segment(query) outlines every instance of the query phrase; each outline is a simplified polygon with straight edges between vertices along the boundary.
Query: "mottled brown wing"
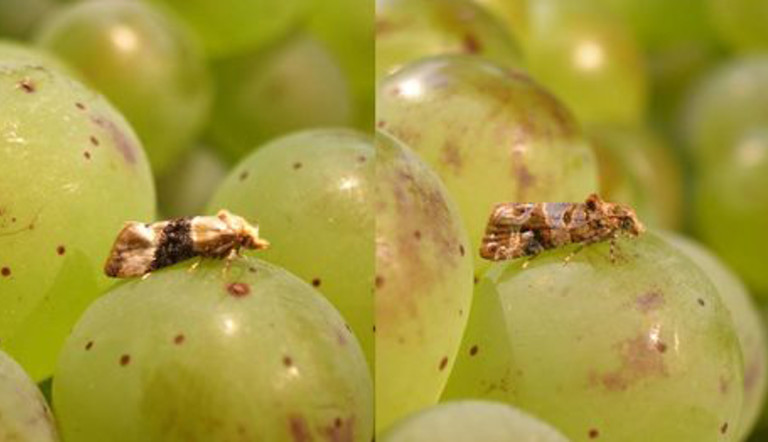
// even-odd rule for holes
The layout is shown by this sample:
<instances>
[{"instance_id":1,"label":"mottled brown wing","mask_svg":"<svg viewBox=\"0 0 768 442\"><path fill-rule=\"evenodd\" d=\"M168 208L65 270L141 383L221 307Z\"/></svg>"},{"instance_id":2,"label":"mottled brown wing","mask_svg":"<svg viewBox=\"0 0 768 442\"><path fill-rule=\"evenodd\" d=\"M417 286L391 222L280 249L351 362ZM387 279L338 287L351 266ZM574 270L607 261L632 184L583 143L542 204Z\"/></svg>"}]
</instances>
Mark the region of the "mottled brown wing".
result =
<instances>
[{"instance_id":1,"label":"mottled brown wing","mask_svg":"<svg viewBox=\"0 0 768 442\"><path fill-rule=\"evenodd\" d=\"M117 236L104 268L105 274L110 277L123 278L129 278L143 275L150 271L157 245L157 233L153 225L132 222L126 224Z\"/></svg>"}]
</instances>

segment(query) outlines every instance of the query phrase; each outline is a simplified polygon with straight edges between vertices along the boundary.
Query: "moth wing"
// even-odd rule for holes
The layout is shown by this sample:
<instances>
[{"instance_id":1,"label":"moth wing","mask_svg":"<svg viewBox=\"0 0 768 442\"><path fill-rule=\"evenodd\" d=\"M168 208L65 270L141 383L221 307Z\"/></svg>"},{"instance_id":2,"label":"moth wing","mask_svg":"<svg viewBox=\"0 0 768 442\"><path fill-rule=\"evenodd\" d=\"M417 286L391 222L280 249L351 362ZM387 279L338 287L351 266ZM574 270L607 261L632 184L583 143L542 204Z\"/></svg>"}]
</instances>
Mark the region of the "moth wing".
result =
<instances>
[{"instance_id":1,"label":"moth wing","mask_svg":"<svg viewBox=\"0 0 768 442\"><path fill-rule=\"evenodd\" d=\"M106 275L112 277L125 278L143 275L149 271L155 254L158 233L155 226L134 222L128 222L119 233L114 243L104 269Z\"/></svg>"}]
</instances>

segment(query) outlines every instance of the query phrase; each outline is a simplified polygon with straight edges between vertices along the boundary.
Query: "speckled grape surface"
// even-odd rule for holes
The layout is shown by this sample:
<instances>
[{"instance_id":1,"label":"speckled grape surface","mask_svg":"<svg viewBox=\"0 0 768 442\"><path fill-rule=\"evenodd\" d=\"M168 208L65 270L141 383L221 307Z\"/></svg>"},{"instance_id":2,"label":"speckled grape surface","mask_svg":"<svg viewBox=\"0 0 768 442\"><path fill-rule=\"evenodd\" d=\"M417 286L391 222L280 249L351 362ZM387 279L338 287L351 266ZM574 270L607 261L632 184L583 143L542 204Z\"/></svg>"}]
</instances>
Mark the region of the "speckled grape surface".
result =
<instances>
[{"instance_id":1,"label":"speckled grape surface","mask_svg":"<svg viewBox=\"0 0 768 442\"><path fill-rule=\"evenodd\" d=\"M373 299L372 292L374 280L374 219L373 204L374 154L373 141L369 135L346 129L319 129L292 134L275 140L259 149L235 167L216 192L208 206L209 214L225 208L259 224L261 235L272 243L272 248L258 254L265 260L283 266L323 293L339 310L359 339L371 367L373 363Z\"/></svg>"},{"instance_id":2,"label":"speckled grape surface","mask_svg":"<svg viewBox=\"0 0 768 442\"><path fill-rule=\"evenodd\" d=\"M521 411L503 403L489 401L468 400L442 403L413 415L397 423L382 438L382 442L471 442L475 441L492 442L568 442L566 438L551 426Z\"/></svg>"},{"instance_id":3,"label":"speckled grape surface","mask_svg":"<svg viewBox=\"0 0 768 442\"><path fill-rule=\"evenodd\" d=\"M54 378L53 397L63 438L84 442L146 442L264 440L279 442L316 440L370 442L372 431L372 384L363 353L341 316L320 294L288 272L254 258L235 260L227 272L223 261L207 260L190 273L191 261L155 273L146 280L133 280L117 287L93 304L78 322L62 352Z\"/></svg>"},{"instance_id":4,"label":"speckled grape surface","mask_svg":"<svg viewBox=\"0 0 768 442\"><path fill-rule=\"evenodd\" d=\"M306 34L298 32L265 49L221 60L212 65L217 93L209 129L212 141L228 158L236 160L242 158L265 142L277 137L302 129L351 125L353 121L353 105L349 83L336 58L321 42Z\"/></svg>"},{"instance_id":5,"label":"speckled grape surface","mask_svg":"<svg viewBox=\"0 0 768 442\"><path fill-rule=\"evenodd\" d=\"M18 360L36 381L51 374L57 351L73 323L84 309L110 282L102 274L102 266L117 231L126 220L150 220L154 214L154 189L148 164L139 141L122 116L96 93L42 65L17 64L0 62L0 99L4 104L0 110L0 345Z\"/></svg>"},{"instance_id":6,"label":"speckled grape surface","mask_svg":"<svg viewBox=\"0 0 768 442\"><path fill-rule=\"evenodd\" d=\"M597 166L593 154L571 114L551 95L522 73L502 69L476 59L454 56L434 58L413 64L387 79L378 90L377 111L378 126L402 141L420 155L438 174L458 206L471 240L470 255L477 257L475 265L481 268L487 266L476 254L493 204L508 201L583 201L588 194L597 190Z\"/></svg>"},{"instance_id":7,"label":"speckled grape surface","mask_svg":"<svg viewBox=\"0 0 768 442\"><path fill-rule=\"evenodd\" d=\"M493 266L477 287L472 313L457 362L443 398L480 398L506 401L549 422L574 441L602 440L641 441L736 441L743 396L743 368L740 346L728 309L721 301L717 289L697 265L659 237L648 232L639 238L618 241L614 262L610 258L610 244L602 243L586 247L565 266L564 260L573 248L544 253L523 270L520 260Z\"/></svg>"},{"instance_id":8,"label":"speckled grape surface","mask_svg":"<svg viewBox=\"0 0 768 442\"><path fill-rule=\"evenodd\" d=\"M376 139L376 255L375 304L376 344L375 348L376 426L378 432L404 416L436 403L453 365L469 312L472 292L472 261L469 241L457 208L438 178L413 152L389 136L379 133Z\"/></svg>"},{"instance_id":9,"label":"speckled grape surface","mask_svg":"<svg viewBox=\"0 0 768 442\"><path fill-rule=\"evenodd\" d=\"M113 2L87 1L66 6L43 25L37 33L38 44L61 57L80 73L89 84L109 98L126 116L143 142L155 172L162 172L199 134L207 118L212 94L209 74L203 60L202 52L193 36L177 22L163 15L152 6L141 2Z\"/></svg>"},{"instance_id":10,"label":"speckled grape surface","mask_svg":"<svg viewBox=\"0 0 768 442\"><path fill-rule=\"evenodd\" d=\"M18 364L4 352L0 350L0 440L10 442L53 442L58 441L56 426L47 403L35 384Z\"/></svg>"},{"instance_id":11,"label":"speckled grape surface","mask_svg":"<svg viewBox=\"0 0 768 442\"><path fill-rule=\"evenodd\" d=\"M723 302L731 313L741 347L744 364L744 401L741 420L738 428L739 440L746 438L754 427L764 404L768 379L766 370L768 345L765 326L761 313L744 285L734 273L710 251L700 244L685 237L667 232L662 236L697 264L711 279L718 291Z\"/></svg>"}]
</instances>

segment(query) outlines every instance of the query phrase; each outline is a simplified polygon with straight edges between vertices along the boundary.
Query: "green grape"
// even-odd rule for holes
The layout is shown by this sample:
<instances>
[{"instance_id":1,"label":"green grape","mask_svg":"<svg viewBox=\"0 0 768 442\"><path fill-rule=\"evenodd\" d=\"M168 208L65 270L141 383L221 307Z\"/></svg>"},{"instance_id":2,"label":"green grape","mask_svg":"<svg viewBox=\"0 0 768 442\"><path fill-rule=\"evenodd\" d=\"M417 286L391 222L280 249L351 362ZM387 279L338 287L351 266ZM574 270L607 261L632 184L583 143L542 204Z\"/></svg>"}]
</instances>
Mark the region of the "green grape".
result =
<instances>
[{"instance_id":1,"label":"green grape","mask_svg":"<svg viewBox=\"0 0 768 442\"><path fill-rule=\"evenodd\" d=\"M740 343L744 362L744 402L738 432L738 440L744 440L752 430L758 418L764 402L768 380L766 373L766 354L768 347L765 325L758 310L745 286L733 272L729 269L712 253L700 244L679 235L665 233L663 237L692 260L709 276L716 287L723 302L730 311Z\"/></svg>"},{"instance_id":2,"label":"green grape","mask_svg":"<svg viewBox=\"0 0 768 442\"><path fill-rule=\"evenodd\" d=\"M158 179L158 206L163 218L172 218L186 216L194 216L202 214L205 207L216 188L226 176L228 172L228 168L215 152L209 147L199 146L186 152L176 163L171 166L169 171Z\"/></svg>"},{"instance_id":3,"label":"green grape","mask_svg":"<svg viewBox=\"0 0 768 442\"><path fill-rule=\"evenodd\" d=\"M0 40L0 63L5 62L12 62L33 65L43 65L48 69L53 69L70 76L77 79L77 74L68 66L62 61L54 55L44 50L25 45L11 40Z\"/></svg>"},{"instance_id":4,"label":"green grape","mask_svg":"<svg viewBox=\"0 0 768 442\"><path fill-rule=\"evenodd\" d=\"M765 268L765 246L768 242L768 152L768 127L759 127L746 132L727 147L728 155L723 157L715 164L708 164L699 171L693 182L693 188L695 208L693 212L693 227L704 243L708 245L731 267L737 272L757 295L768 296L768 273Z\"/></svg>"},{"instance_id":5,"label":"green grape","mask_svg":"<svg viewBox=\"0 0 768 442\"><path fill-rule=\"evenodd\" d=\"M57 4L57 0L2 0L0 3L0 36L19 39L28 37L41 20L55 8Z\"/></svg>"},{"instance_id":6,"label":"green grape","mask_svg":"<svg viewBox=\"0 0 768 442\"><path fill-rule=\"evenodd\" d=\"M43 65L15 64L11 62L0 62L0 143L0 304L0 344L38 381L51 374L57 353L72 325L86 306L111 283L102 273L102 266L115 235L124 221L132 219L149 220L154 214L154 191L150 169L139 141L124 118L99 95Z\"/></svg>"},{"instance_id":7,"label":"green grape","mask_svg":"<svg viewBox=\"0 0 768 442\"><path fill-rule=\"evenodd\" d=\"M736 441L743 397L743 366L738 339L729 313L707 275L690 259L650 232L638 238L618 241L612 260L609 243L591 245L564 261L575 249L571 247L544 253L523 270L522 260L494 265L476 288L475 300L459 356L443 398L476 398L505 401L546 420L574 441L613 440L625 442Z\"/></svg>"},{"instance_id":8,"label":"green grape","mask_svg":"<svg viewBox=\"0 0 768 442\"><path fill-rule=\"evenodd\" d=\"M225 208L258 223L261 234L275 245L259 255L265 260L285 267L324 294L342 314L359 340L369 364L373 368L373 300L371 295L374 279L374 218L372 202L374 158L373 143L370 136L347 129L320 129L296 133L277 139L259 149L236 166L215 193L207 208L210 214Z\"/></svg>"},{"instance_id":9,"label":"green grape","mask_svg":"<svg viewBox=\"0 0 768 442\"><path fill-rule=\"evenodd\" d=\"M375 65L372 61L375 55L374 20L370 19L374 16L374 2L355 0L314 0L314 10L308 26L308 31L317 38L327 45L339 62L349 82L354 101L355 121L358 128L369 131L373 128L375 88Z\"/></svg>"},{"instance_id":10,"label":"green grape","mask_svg":"<svg viewBox=\"0 0 768 442\"><path fill-rule=\"evenodd\" d=\"M524 49L527 64L533 76L562 100L583 123L637 123L643 119L647 100L647 78L642 53L633 36L618 18L599 8L591 7L583 0L538 0L530 3L530 30Z\"/></svg>"},{"instance_id":11,"label":"green grape","mask_svg":"<svg viewBox=\"0 0 768 442\"><path fill-rule=\"evenodd\" d=\"M242 258L231 262L205 260L192 272L189 262L153 273L150 278L122 284L95 302L79 320L62 351L54 377L53 398L63 439L80 442L281 441L343 440L353 442L370 442L372 434L372 385L363 354L353 334L347 330L343 319L325 299L290 273L259 260Z\"/></svg>"},{"instance_id":12,"label":"green grape","mask_svg":"<svg viewBox=\"0 0 768 442\"><path fill-rule=\"evenodd\" d=\"M710 17L721 38L731 46L738 50L765 51L768 47L768 30L765 25L768 20L768 3L763 0L710 0L704 3L709 6Z\"/></svg>"},{"instance_id":13,"label":"green grape","mask_svg":"<svg viewBox=\"0 0 768 442\"><path fill-rule=\"evenodd\" d=\"M207 117L211 96L209 77L199 49L190 35L179 25L144 3L121 1L117 2L87 1L66 7L48 21L39 31L37 38L39 44L57 54L78 70L91 85L104 94L122 111L133 126L143 142L155 172L160 173L192 143L201 130Z\"/></svg>"},{"instance_id":14,"label":"green grape","mask_svg":"<svg viewBox=\"0 0 768 442\"><path fill-rule=\"evenodd\" d=\"M453 56L446 56L415 63L389 78L380 87L377 102L377 124L415 150L438 174L457 203L471 240L470 254L475 256L478 269L488 265L479 259L477 253L491 208L496 203L508 201L581 201L590 193L597 190L597 167L592 153L573 118L560 103L526 76L514 71L506 71L474 58Z\"/></svg>"},{"instance_id":15,"label":"green grape","mask_svg":"<svg viewBox=\"0 0 768 442\"><path fill-rule=\"evenodd\" d=\"M219 61L213 67L217 94L210 124L211 139L231 159L239 159L266 141L296 130L317 127L347 125L352 123L353 104L347 80L332 54L319 42L305 34L300 33L291 36L280 43L254 53L250 53Z\"/></svg>"},{"instance_id":16,"label":"green grape","mask_svg":"<svg viewBox=\"0 0 768 442\"><path fill-rule=\"evenodd\" d=\"M35 384L18 364L4 352L0 350L0 441L9 442L54 442L59 440L57 435L56 426L47 403Z\"/></svg>"},{"instance_id":17,"label":"green grape","mask_svg":"<svg viewBox=\"0 0 768 442\"><path fill-rule=\"evenodd\" d=\"M288 33L304 16L311 0L219 0L215 1L205 0L150 0L171 10L187 22L196 32L203 42L207 53L211 57L229 56L267 44Z\"/></svg>"},{"instance_id":18,"label":"green grape","mask_svg":"<svg viewBox=\"0 0 768 442\"><path fill-rule=\"evenodd\" d=\"M480 6L475 3L459 0L446 0L437 2L428 0L377 0L376 5L376 77L378 81L397 71L407 64L426 57L448 54L480 55L506 67L520 66L520 55L516 44L505 30L502 24Z\"/></svg>"},{"instance_id":19,"label":"green grape","mask_svg":"<svg viewBox=\"0 0 768 442\"><path fill-rule=\"evenodd\" d=\"M470 442L474 441L493 442L569 442L558 431L549 425L527 414L505 404L489 401L468 400L443 403L420 412L398 423L384 435L381 442Z\"/></svg>"},{"instance_id":20,"label":"green grape","mask_svg":"<svg viewBox=\"0 0 768 442\"><path fill-rule=\"evenodd\" d=\"M376 423L377 433L409 414L437 402L454 363L468 316L472 292L472 263L470 244L457 209L437 176L406 147L387 135L379 133L376 139L376 249L375 312L376 316L375 377Z\"/></svg>"},{"instance_id":21,"label":"green grape","mask_svg":"<svg viewBox=\"0 0 768 442\"><path fill-rule=\"evenodd\" d=\"M752 127L765 127L768 122L768 56L753 56L734 59L714 70L694 88L687 103L682 121L682 128L695 160L715 166L720 163L721 157L731 155L738 138Z\"/></svg>"},{"instance_id":22,"label":"green grape","mask_svg":"<svg viewBox=\"0 0 768 442\"><path fill-rule=\"evenodd\" d=\"M520 41L524 40L528 32L528 10L529 12L528 0L473 0L482 6L499 18L509 33L514 36Z\"/></svg>"},{"instance_id":23,"label":"green grape","mask_svg":"<svg viewBox=\"0 0 768 442\"><path fill-rule=\"evenodd\" d=\"M679 161L659 137L646 128L613 126L587 127L586 132L591 140L600 166L600 195L607 200L624 203L633 207L644 224L660 228L677 229L681 227L683 211L683 188L682 173Z\"/></svg>"}]
</instances>

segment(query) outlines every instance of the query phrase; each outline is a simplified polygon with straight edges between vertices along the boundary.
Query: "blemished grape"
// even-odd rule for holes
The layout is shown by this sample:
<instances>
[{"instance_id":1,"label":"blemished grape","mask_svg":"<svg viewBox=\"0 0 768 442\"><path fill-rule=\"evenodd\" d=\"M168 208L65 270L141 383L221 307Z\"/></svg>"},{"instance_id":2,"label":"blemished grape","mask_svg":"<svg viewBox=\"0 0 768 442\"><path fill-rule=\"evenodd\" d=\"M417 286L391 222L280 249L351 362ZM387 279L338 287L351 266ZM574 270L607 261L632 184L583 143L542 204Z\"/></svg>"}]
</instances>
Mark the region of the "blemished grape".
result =
<instances>
[{"instance_id":1,"label":"blemished grape","mask_svg":"<svg viewBox=\"0 0 768 442\"><path fill-rule=\"evenodd\" d=\"M566 264L564 259L576 250L572 246L541 254L523 270L524 259L493 265L477 287L471 315L458 358L443 399L478 398L508 402L552 424L574 441L613 440L626 442L729 441L736 440L743 398L743 367L740 346L731 317L709 277L691 260L651 232L637 238L618 240L612 261L609 243L605 242L585 247Z\"/></svg>"},{"instance_id":2,"label":"blemished grape","mask_svg":"<svg viewBox=\"0 0 768 442\"><path fill-rule=\"evenodd\" d=\"M526 63L532 76L565 102L582 123L623 123L632 124L643 120L647 99L647 74L641 50L634 37L618 18L601 9L582 0L565 1L561 0L537 0L530 3L529 35L524 44Z\"/></svg>"},{"instance_id":3,"label":"blemished grape","mask_svg":"<svg viewBox=\"0 0 768 442\"><path fill-rule=\"evenodd\" d=\"M22 365L36 381L51 374L57 353L72 325L88 304L111 283L102 273L102 266L116 233L127 219L149 220L154 216L155 194L149 165L139 141L124 118L101 96L42 64L35 65L0 62L0 137L0 345Z\"/></svg>"},{"instance_id":4,"label":"blemished grape","mask_svg":"<svg viewBox=\"0 0 768 442\"><path fill-rule=\"evenodd\" d=\"M693 183L694 200L693 227L703 242L709 246L732 268L738 273L757 296L768 297L768 273L765 268L765 246L768 242L768 150L768 127L757 127L747 131L728 146L723 146L725 153L718 161L701 167Z\"/></svg>"},{"instance_id":5,"label":"blemished grape","mask_svg":"<svg viewBox=\"0 0 768 442\"><path fill-rule=\"evenodd\" d=\"M633 207L644 224L655 227L669 229L677 229L681 227L683 215L683 180L679 160L661 138L646 127L610 126L587 127L586 132L591 141L600 167L600 195L608 201L624 203Z\"/></svg>"},{"instance_id":6,"label":"blemished grape","mask_svg":"<svg viewBox=\"0 0 768 442\"><path fill-rule=\"evenodd\" d=\"M731 60L715 69L696 85L692 91L685 109L682 125L693 159L717 168L723 156L731 156L740 137L752 127L765 127L768 122L768 56L748 56Z\"/></svg>"},{"instance_id":7,"label":"blemished grape","mask_svg":"<svg viewBox=\"0 0 768 442\"><path fill-rule=\"evenodd\" d=\"M124 1L106 2L93 0L66 6L42 26L37 35L38 44L59 56L80 72L89 84L105 95L122 111L133 126L141 139L156 173L161 173L185 148L190 147L206 120L211 99L210 79L199 48L192 36L180 25L145 3Z\"/></svg>"},{"instance_id":8,"label":"blemished grape","mask_svg":"<svg viewBox=\"0 0 768 442\"><path fill-rule=\"evenodd\" d=\"M168 171L157 179L159 211L163 218L172 218L186 216L196 216L201 214L218 186L228 174L229 169L214 149L206 146L198 146L186 152L175 164L170 166Z\"/></svg>"},{"instance_id":9,"label":"blemished grape","mask_svg":"<svg viewBox=\"0 0 768 442\"><path fill-rule=\"evenodd\" d=\"M475 3L461 0L449 0L437 2L428 0L381 0L376 2L376 77L379 82L409 63L427 57L448 54L478 55L491 60L502 66L511 67L520 65L520 54L516 43L497 19Z\"/></svg>"},{"instance_id":10,"label":"blemished grape","mask_svg":"<svg viewBox=\"0 0 768 442\"><path fill-rule=\"evenodd\" d=\"M53 398L62 436L66 441L95 442L257 441L340 440L355 442L370 442L372 434L372 385L364 356L353 334L346 328L343 318L320 294L288 272L254 258L238 258L226 270L226 261L205 260L193 271L189 261L154 273L146 280L137 279L117 287L92 305L78 322L61 353L54 379Z\"/></svg>"},{"instance_id":11,"label":"blemished grape","mask_svg":"<svg viewBox=\"0 0 768 442\"><path fill-rule=\"evenodd\" d=\"M353 105L348 82L336 59L320 42L300 32L266 49L215 62L213 69L217 93L209 129L214 143L228 158L238 160L266 141L293 131L319 127L352 125L353 119Z\"/></svg>"},{"instance_id":12,"label":"blemished grape","mask_svg":"<svg viewBox=\"0 0 768 442\"><path fill-rule=\"evenodd\" d=\"M368 131L373 127L375 90L375 65L372 61L375 55L374 20L370 19L374 16L374 2L355 0L314 0L314 9L307 28L310 33L327 45L339 62L349 82L354 100L355 121L356 127Z\"/></svg>"},{"instance_id":13,"label":"blemished grape","mask_svg":"<svg viewBox=\"0 0 768 442\"><path fill-rule=\"evenodd\" d=\"M373 367L373 332L374 234L373 192L374 156L373 141L369 135L346 129L317 129L293 134L274 140L256 151L235 167L216 192L208 206L209 214L225 208L259 224L261 234L274 245L258 255L265 260L285 267L324 294L342 314L359 340L369 364Z\"/></svg>"},{"instance_id":14,"label":"blemished grape","mask_svg":"<svg viewBox=\"0 0 768 442\"><path fill-rule=\"evenodd\" d=\"M569 442L566 438L551 426L523 412L503 403L489 401L467 400L442 403L411 416L399 422L382 437L382 442L472 442L476 441L491 442Z\"/></svg>"},{"instance_id":15,"label":"blemished grape","mask_svg":"<svg viewBox=\"0 0 768 442\"><path fill-rule=\"evenodd\" d=\"M471 240L468 253L475 257L478 268L487 267L487 262L478 260L477 251L493 204L508 201L583 201L588 194L597 190L597 166L592 152L571 115L556 99L522 73L502 69L475 58L455 56L445 56L414 63L386 80L379 89L377 101L377 124L418 153L438 174L458 206Z\"/></svg>"},{"instance_id":16,"label":"blemished grape","mask_svg":"<svg viewBox=\"0 0 768 442\"><path fill-rule=\"evenodd\" d=\"M162 5L180 16L194 29L203 42L208 56L214 58L232 55L266 45L286 34L300 21L306 18L306 13L311 4L311 0L219 0L215 1L203 0L150 0L155 3Z\"/></svg>"},{"instance_id":17,"label":"blemished grape","mask_svg":"<svg viewBox=\"0 0 768 442\"><path fill-rule=\"evenodd\" d=\"M735 49L747 51L765 51L768 47L768 29L765 25L768 20L768 3L763 0L708 0L705 4L709 6L710 17L721 38Z\"/></svg>"},{"instance_id":18,"label":"blemished grape","mask_svg":"<svg viewBox=\"0 0 768 442\"><path fill-rule=\"evenodd\" d=\"M376 325L375 368L376 433L407 415L437 402L454 363L469 312L472 292L472 263L470 243L457 209L437 176L409 149L389 136L379 132L376 139L376 238L375 321Z\"/></svg>"},{"instance_id":19,"label":"blemished grape","mask_svg":"<svg viewBox=\"0 0 768 442\"><path fill-rule=\"evenodd\" d=\"M55 442L59 440L57 434L55 422L47 403L35 384L18 364L9 356L0 349L0 440L10 442Z\"/></svg>"},{"instance_id":20,"label":"blemished grape","mask_svg":"<svg viewBox=\"0 0 768 442\"><path fill-rule=\"evenodd\" d=\"M744 363L744 400L737 440L744 440L749 435L757 420L764 403L768 379L766 373L766 351L768 351L768 339L766 339L766 330L761 314L744 285L734 273L729 269L711 252L701 245L685 237L666 232L663 237L692 260L709 276L719 292L721 299L730 312L735 326L741 347Z\"/></svg>"}]
</instances>

